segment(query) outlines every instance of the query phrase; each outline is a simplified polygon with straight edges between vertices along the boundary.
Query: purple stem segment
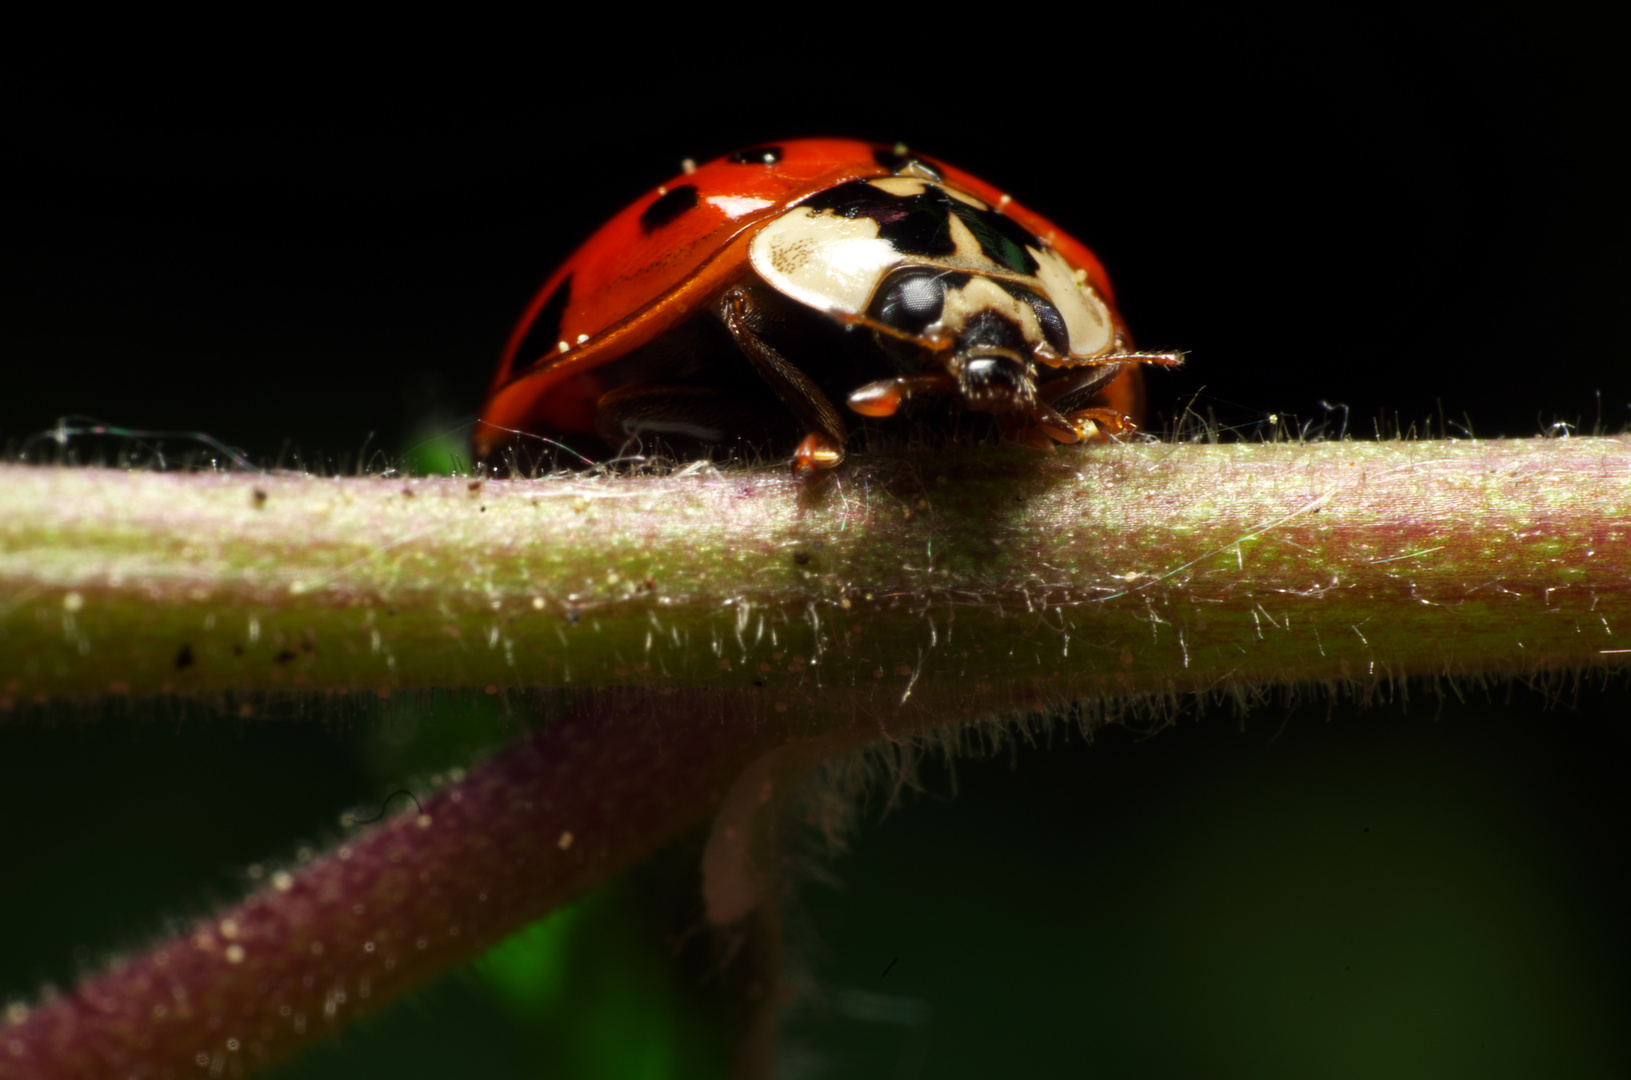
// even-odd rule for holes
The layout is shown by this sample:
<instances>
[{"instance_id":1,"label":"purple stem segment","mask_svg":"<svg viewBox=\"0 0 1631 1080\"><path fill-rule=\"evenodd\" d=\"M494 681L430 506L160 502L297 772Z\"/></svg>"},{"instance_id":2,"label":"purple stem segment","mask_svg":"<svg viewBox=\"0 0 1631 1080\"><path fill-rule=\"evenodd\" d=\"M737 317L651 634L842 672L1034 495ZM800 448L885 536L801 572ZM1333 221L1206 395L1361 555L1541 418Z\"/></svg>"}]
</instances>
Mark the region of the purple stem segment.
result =
<instances>
[{"instance_id":1,"label":"purple stem segment","mask_svg":"<svg viewBox=\"0 0 1631 1080\"><path fill-rule=\"evenodd\" d=\"M0 1079L48 1080L104 1076L143 1080L183 1076L240 1076L258 1070L408 991L610 876L704 820L751 758L787 736L785 725L761 724L721 696L608 692L422 801L423 813L399 813L293 872L282 871L237 907L142 955L132 956L0 1030Z\"/></svg>"}]
</instances>

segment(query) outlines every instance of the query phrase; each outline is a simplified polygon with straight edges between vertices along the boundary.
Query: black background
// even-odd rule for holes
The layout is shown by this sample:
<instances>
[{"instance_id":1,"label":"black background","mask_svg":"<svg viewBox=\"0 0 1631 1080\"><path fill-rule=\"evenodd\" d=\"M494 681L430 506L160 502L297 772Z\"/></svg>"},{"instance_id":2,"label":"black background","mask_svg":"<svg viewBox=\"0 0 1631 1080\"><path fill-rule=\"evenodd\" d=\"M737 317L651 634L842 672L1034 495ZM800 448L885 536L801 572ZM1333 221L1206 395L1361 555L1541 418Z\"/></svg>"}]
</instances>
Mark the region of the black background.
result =
<instances>
[{"instance_id":1,"label":"black background","mask_svg":"<svg viewBox=\"0 0 1631 1080\"><path fill-rule=\"evenodd\" d=\"M1624 427L1631 386L1619 339L1627 231L1615 162L1624 93L1607 48L1585 27L1397 16L1254 24L1227 17L1106 21L1104 12L1045 8L978 23L817 17L801 28L692 16L578 30L390 28L401 40L266 28L188 47L149 26L127 47L63 36L18 40L5 104L4 249L0 254L0 438L13 445L73 413L129 428L204 431L269 462L288 444L311 460L355 454L365 441L393 452L428 425L473 417L510 324L550 269L614 210L677 173L680 158L703 160L746 144L824 133L905 142L983 175L1078 235L1105 260L1141 345L1190 351L1187 371L1155 377L1152 404L1168 416L1192 400L1227 425L1252 425L1271 415L1323 420L1321 401L1351 406L1351 432L1457 422L1482 435L1533 436L1557 420Z\"/></svg>"},{"instance_id":2,"label":"black background","mask_svg":"<svg viewBox=\"0 0 1631 1080\"><path fill-rule=\"evenodd\" d=\"M906 142L989 179L1080 237L1104 259L1140 345L1189 351L1184 371L1153 376L1152 406L1169 417L1190 403L1228 428L1340 418L1320 403L1348 405L1349 431L1511 435L1626 427L1631 380L1621 335L1628 235L1620 158L1626 96L1610 34L1552 13L1543 24L1383 11L1271 22L1019 6L958 19L925 5L805 10L769 21L749 8L543 13L531 24L458 25L136 24L8 35L0 176L0 444L12 453L71 414L133 429L206 432L260 460L339 465L365 445L391 452L473 417L510 325L548 271L605 218L694 159L773 140L827 134ZM918 800L867 834L839 869L853 900L811 899L812 920L835 954L818 974L890 994L942 993L933 1075L954 1075L959 1034L1048 1053L1043 1071L1093 1060L1064 1027L1034 1034L1016 1000L1075 1007L1064 986L1118 987L1057 969L1058 947L1084 920L1113 937L1150 920L1204 918L1206 910L1111 887L1173 872L1171 854L1243 798L1277 821L1333 821L1347 844L1410 799L1444 802L1445 814L1395 819L1398 836L1434 838L1423 865L1453 860L1485 826L1530 861L1562 867L1537 888L1567 898L1534 942L1569 938L1594 962L1565 998L1624 1015L1623 835L1614 807L1624 760L1625 692L1588 690L1551 713L1497 685L1495 706L1428 703L1368 711L1262 708L1244 727L1217 713L1148 741L1110 737L1084 754L1027 755L1015 777L967 763L958 801ZM225 871L313 833L384 782L353 761L364 733L188 724L191 740L139 719L134 727L9 729L10 822L74 818L73 849L44 830L10 853L12 925L35 928L0 990L14 995L156 932L157 911L195 910ZM1148 1075L1193 1075L1229 1038L1194 1034L1211 1001L1167 1013L1163 996L1196 984L1194 969L1133 989L1150 1000L1128 1058ZM1269 871L1245 864L1272 946L1302 962L1277 913L1295 906L1318 925L1321 896L1294 891L1305 837L1277 838L1262 830ZM1355 1014L1392 1074L1453 1075L1458 1047L1428 1000L1420 1008L1447 1058L1423 1059L1390 1020ZM1585 1031L1531 1012L1530 1058L1480 1041L1477 1075L1527 1069ZM998 878L992 907L914 944L912 920L933 903ZM135 860L116 889L61 856L100 843ZM1542 970L1515 1011L1467 1021L1477 1040L1511 1029L1550 991ZM878 1075L894 1075L896 1028L863 1022L861 1036L816 1028L810 1041L883 1039ZM1237 1074L1261 1076L1283 1033L1243 1034ZM1191 1031L1193 1057L1167 1071L1143 1054L1170 1032ZM1419 977L1406 966L1378 974L1358 1001L1393 1001ZM378 1043L406 1060L376 1074L409 1076L417 1011ZM1436 925L1407 905L1379 934L1397 943ZM1047 893L1049 875L1080 852L1088 883ZM148 852L191 846L203 869L167 872ZM1382 954L1358 936L1330 955L1345 968ZM190 792L187 770L255 796ZM1333 1076L1321 1027L1300 1059ZM1630 1051L1611 1025L1594 1055L1622 1063ZM902 885L904 859L927 850L940 860ZM1422 866L1406 861L1388 886L1409 897ZM1255 989L1224 984L1215 993L1250 1012ZM107 836L106 814L134 821L141 838ZM1501 931L1469 948L1510 959ZM1019 870L988 854L1036 848ZM1329 772L1337 808L1312 812ZM1463 973L1460 997L1485 982L1471 963ZM374 1075L342 1056L335 1075ZM1385 961L1437 953L1405 944ZM1152 970L1135 954L1118 973ZM1130 848L1120 864L1097 847Z\"/></svg>"}]
</instances>

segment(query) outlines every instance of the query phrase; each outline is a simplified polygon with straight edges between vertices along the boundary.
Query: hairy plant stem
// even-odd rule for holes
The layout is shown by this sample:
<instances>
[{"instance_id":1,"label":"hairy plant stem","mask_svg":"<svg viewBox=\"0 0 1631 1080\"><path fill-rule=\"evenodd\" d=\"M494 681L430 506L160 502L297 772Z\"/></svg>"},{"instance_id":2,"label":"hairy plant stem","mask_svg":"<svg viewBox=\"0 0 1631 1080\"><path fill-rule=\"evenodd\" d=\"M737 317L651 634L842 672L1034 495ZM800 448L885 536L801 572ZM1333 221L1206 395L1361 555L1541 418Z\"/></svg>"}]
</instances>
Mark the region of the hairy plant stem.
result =
<instances>
[{"instance_id":1,"label":"hairy plant stem","mask_svg":"<svg viewBox=\"0 0 1631 1080\"><path fill-rule=\"evenodd\" d=\"M866 458L814 488L774 471L497 481L146 473L0 467L0 712L15 722L59 702L177 693L248 716L279 695L471 687L516 698L566 693L564 715L466 778L272 883L236 908L10 1019L0 1030L0 1077L246 1072L280 1058L456 963L719 813L706 864L706 903L721 924L746 915L762 885L754 819L808 763L883 738L900 740L959 721L1088 701L1102 714L1248 699L1264 687L1321 685L1363 696L1412 676L1440 679L1499 673L1558 681L1625 665L1631 639L1631 440L1128 446L1043 457L1012 447Z\"/></svg>"}]
</instances>

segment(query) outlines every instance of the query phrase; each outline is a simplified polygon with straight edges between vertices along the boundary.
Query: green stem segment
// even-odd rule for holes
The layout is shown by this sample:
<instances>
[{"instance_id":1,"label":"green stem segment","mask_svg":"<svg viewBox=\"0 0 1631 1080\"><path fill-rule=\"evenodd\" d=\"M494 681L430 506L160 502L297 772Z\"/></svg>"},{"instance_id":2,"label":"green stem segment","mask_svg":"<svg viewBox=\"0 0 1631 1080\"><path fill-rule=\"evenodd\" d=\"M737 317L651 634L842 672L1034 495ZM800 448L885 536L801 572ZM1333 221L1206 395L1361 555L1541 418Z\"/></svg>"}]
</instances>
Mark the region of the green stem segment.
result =
<instances>
[{"instance_id":1,"label":"green stem segment","mask_svg":"<svg viewBox=\"0 0 1631 1080\"><path fill-rule=\"evenodd\" d=\"M813 489L776 471L510 481L342 479L0 468L0 706L18 722L40 705L112 695L187 694L252 714L276 691L375 692L459 685L507 695L560 687L590 691L565 718L426 801L424 815L400 814L263 889L239 907L32 1010L16 1010L0 1034L0 1077L252 1067L272 1060L449 967L745 797L731 786L744 771L978 717L1084 700L1152 708L1186 694L1238 699L1263 686L1322 683L1364 693L1405 676L1571 673L1631 658L1631 441L1574 441L1125 447L1047 457L1006 447L862 460Z\"/></svg>"}]
</instances>

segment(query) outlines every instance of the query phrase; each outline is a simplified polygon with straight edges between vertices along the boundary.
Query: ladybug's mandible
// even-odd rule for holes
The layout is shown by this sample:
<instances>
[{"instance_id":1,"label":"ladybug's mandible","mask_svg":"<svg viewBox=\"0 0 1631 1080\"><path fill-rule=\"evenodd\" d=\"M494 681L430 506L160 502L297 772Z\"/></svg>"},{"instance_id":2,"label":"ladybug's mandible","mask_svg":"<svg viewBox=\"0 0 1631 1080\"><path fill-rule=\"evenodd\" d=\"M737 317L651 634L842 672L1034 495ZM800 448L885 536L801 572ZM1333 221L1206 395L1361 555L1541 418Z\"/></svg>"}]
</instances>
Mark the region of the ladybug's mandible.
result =
<instances>
[{"instance_id":1,"label":"ladybug's mandible","mask_svg":"<svg viewBox=\"0 0 1631 1080\"><path fill-rule=\"evenodd\" d=\"M638 200L604 225L545 282L505 348L475 439L478 456L495 454L516 429L562 438L597 437L614 450L641 434L683 444L778 440L793 445L798 469L830 468L842 460L851 433L840 405L864 417L891 417L915 399L991 415L1005 436L1040 448L1129 431L1140 418L1144 399L1139 363L1178 364L1177 354L1132 352L1103 268L1090 250L988 184L923 155L854 141L811 138L741 151L694 168Z\"/></svg>"}]
</instances>

